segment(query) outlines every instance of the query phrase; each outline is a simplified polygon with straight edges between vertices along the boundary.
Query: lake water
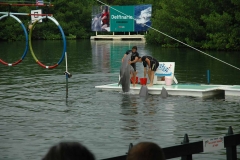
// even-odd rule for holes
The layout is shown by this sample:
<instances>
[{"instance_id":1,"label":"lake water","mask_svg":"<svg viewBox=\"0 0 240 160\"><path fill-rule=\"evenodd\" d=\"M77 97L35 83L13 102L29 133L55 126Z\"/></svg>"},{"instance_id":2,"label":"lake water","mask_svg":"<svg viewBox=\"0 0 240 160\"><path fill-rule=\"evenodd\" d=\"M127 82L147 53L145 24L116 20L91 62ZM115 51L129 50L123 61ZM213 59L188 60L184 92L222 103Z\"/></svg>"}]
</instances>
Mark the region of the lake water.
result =
<instances>
[{"instance_id":1,"label":"lake water","mask_svg":"<svg viewBox=\"0 0 240 160\"><path fill-rule=\"evenodd\" d=\"M66 82L64 74L65 70L65 62L53 70L46 70L37 65L29 52L22 63L14 67L7 67L0 64L0 159L11 160L41 159L51 146L61 141L80 141L90 149L98 159L106 158L123 155L127 152L129 143L135 144L144 141L152 141L164 147L180 144L186 132L189 136L190 142L225 135L229 126L233 127L235 133L240 133L240 100L236 97L230 97L226 99L222 96L207 99L181 96L170 96L166 100L156 95L151 95L146 99L141 98L137 95L126 95L116 92L108 92L97 90L94 86L117 82L121 59L124 53L134 45L137 45L140 55L151 55L161 61L171 61L176 62L175 75L180 83L207 83L206 71L211 70L211 84L219 84L240 85L240 71L215 60L191 49L165 49L138 41L133 42L125 41L105 41L73 40L67 41L68 61L68 71L74 75L69 81L69 89L68 98L66 98ZM52 65L58 62L62 53L62 41L33 41L33 47L35 54L40 61L47 65ZM11 63L19 59L24 51L25 42L0 42L0 58ZM239 52L222 52L210 51L209 54L238 67L240 56ZM226 159L225 149L211 153L193 155L194 159L201 159L222 160ZM143 69L142 65L138 64L137 68L141 78ZM240 157L240 150L238 146L238 157Z\"/></svg>"}]
</instances>

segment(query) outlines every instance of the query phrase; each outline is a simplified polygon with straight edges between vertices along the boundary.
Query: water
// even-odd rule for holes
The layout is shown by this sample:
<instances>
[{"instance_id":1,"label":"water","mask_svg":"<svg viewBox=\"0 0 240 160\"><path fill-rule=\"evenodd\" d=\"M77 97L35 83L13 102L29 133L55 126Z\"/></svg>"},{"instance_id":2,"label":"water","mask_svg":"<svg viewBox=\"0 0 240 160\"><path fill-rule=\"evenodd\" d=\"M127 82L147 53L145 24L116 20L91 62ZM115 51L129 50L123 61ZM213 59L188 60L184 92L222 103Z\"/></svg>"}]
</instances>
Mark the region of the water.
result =
<instances>
[{"instance_id":1,"label":"water","mask_svg":"<svg viewBox=\"0 0 240 160\"><path fill-rule=\"evenodd\" d=\"M240 84L240 71L232 68L190 49L164 49L139 42L93 41L85 40L73 41L67 41L69 72L74 75L69 81L69 94L66 100L65 76L63 74L65 70L65 63L52 70L46 70L38 66L29 52L23 62L17 66L13 67L0 66L0 150L0 159L9 160L41 159L51 146L61 141L80 141L94 153L98 159L122 155L127 152L129 143L135 144L144 141L152 141L164 147L180 144L185 133L188 133L191 142L226 135L228 126L233 126L235 134L240 132L240 103L239 98L233 97L215 97L206 99L200 98L177 96L172 96L166 99L151 95L146 99L141 98L137 95L128 95L115 92L108 92L97 90L93 86L117 82L121 59L125 51L137 44L140 55L148 54L162 61L176 61L176 77L180 83L206 83L206 69L211 70L211 84ZM43 64L50 65L57 63L61 56L62 46L62 41L33 41L33 48L36 56ZM19 59L24 50L24 42L0 42L1 49L0 58L9 62L13 62ZM240 54L232 52L209 52L210 54L239 67ZM225 159L225 149L216 152L194 155L194 159L211 159L221 160ZM142 75L143 67L138 63L139 76ZM238 146L238 157L240 157L240 150Z\"/></svg>"}]
</instances>

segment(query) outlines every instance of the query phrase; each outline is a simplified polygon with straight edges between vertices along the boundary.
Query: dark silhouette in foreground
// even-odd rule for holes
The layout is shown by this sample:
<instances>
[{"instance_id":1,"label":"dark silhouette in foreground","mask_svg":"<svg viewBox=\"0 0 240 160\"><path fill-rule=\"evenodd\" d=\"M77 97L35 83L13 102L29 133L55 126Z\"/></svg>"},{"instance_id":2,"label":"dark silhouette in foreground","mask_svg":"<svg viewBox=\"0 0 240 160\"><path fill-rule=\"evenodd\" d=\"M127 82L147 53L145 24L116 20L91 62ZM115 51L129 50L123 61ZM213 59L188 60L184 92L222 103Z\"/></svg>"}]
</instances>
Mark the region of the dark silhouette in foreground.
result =
<instances>
[{"instance_id":1,"label":"dark silhouette in foreground","mask_svg":"<svg viewBox=\"0 0 240 160\"><path fill-rule=\"evenodd\" d=\"M129 152L127 156L127 160L165 160L164 154L162 150L157 144L150 142L141 142L134 146L133 147Z\"/></svg>"},{"instance_id":2,"label":"dark silhouette in foreground","mask_svg":"<svg viewBox=\"0 0 240 160\"><path fill-rule=\"evenodd\" d=\"M52 146L48 152L42 160L95 160L95 158L93 154L84 146L77 142L62 142L54 146Z\"/></svg>"}]
</instances>

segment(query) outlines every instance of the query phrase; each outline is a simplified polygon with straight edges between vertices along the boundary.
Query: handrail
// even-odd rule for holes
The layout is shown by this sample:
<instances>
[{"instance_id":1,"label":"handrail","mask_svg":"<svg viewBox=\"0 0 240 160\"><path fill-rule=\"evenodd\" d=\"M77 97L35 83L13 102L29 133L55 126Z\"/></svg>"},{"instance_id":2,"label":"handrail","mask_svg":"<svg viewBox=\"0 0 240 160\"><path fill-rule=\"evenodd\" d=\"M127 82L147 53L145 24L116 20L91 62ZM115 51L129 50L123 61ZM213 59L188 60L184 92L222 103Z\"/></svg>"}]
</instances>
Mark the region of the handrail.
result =
<instances>
[{"instance_id":1,"label":"handrail","mask_svg":"<svg viewBox=\"0 0 240 160\"><path fill-rule=\"evenodd\" d=\"M166 160L167 159L170 159L178 157L182 157L182 159L187 160L192 160L192 155L204 152L204 150L203 141L200 141L188 143L188 138L187 134L185 134L184 139L184 141L179 145L163 148L162 149L165 155ZM237 151L236 146L240 145L240 134L233 134L232 127L230 126L228 130L228 132L224 138L224 146L226 149L226 160L237 160ZM120 156L104 159L101 160L126 160L127 156L127 154L125 155ZM129 145L132 146L132 144Z\"/></svg>"}]
</instances>

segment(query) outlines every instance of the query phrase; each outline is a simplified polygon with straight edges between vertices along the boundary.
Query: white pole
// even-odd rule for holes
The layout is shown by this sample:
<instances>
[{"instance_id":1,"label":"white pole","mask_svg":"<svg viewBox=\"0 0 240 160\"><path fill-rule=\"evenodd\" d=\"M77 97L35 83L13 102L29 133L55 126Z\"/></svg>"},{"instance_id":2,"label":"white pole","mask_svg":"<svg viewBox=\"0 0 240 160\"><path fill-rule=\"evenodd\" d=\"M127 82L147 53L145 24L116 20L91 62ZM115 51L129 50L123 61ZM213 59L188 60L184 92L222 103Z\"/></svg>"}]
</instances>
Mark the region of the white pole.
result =
<instances>
[{"instance_id":1,"label":"white pole","mask_svg":"<svg viewBox=\"0 0 240 160\"><path fill-rule=\"evenodd\" d=\"M66 68L65 77L66 75L66 98L68 98L68 81L69 75L68 71L67 58L67 52L65 52L65 56Z\"/></svg>"},{"instance_id":2,"label":"white pole","mask_svg":"<svg viewBox=\"0 0 240 160\"><path fill-rule=\"evenodd\" d=\"M10 14L13 15L32 15L29 13L14 13L10 12ZM9 12L0 12L0 14L8 14Z\"/></svg>"}]
</instances>

